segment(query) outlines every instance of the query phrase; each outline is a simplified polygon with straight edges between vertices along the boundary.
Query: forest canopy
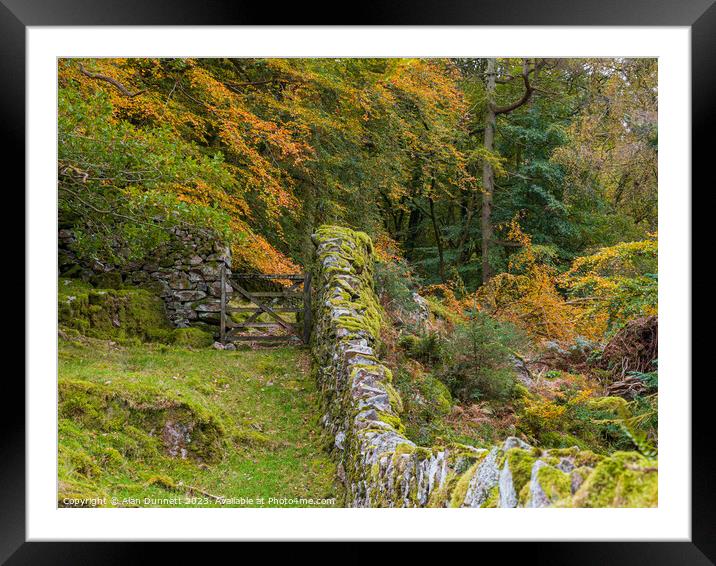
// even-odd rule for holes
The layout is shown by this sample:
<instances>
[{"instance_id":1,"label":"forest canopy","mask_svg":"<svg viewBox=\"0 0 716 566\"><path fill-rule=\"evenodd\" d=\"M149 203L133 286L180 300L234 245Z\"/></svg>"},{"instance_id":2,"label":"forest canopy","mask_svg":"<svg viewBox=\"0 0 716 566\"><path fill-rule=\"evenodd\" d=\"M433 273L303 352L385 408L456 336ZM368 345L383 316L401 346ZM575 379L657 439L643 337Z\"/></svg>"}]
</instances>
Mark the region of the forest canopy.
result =
<instances>
[{"instance_id":1,"label":"forest canopy","mask_svg":"<svg viewBox=\"0 0 716 566\"><path fill-rule=\"evenodd\" d=\"M559 272L567 272L574 259L623 242L646 241L657 231L657 64L655 59L500 59L65 59L59 61L59 185L60 225L74 228L79 254L114 264L141 257L167 236L167 228L180 224L210 226L231 241L237 266L264 272L296 271L311 258L310 234L321 224L332 223L360 229L397 250L424 284L445 284L472 290L507 271L524 246L510 237L511 224L517 221L541 259Z\"/></svg>"}]
</instances>

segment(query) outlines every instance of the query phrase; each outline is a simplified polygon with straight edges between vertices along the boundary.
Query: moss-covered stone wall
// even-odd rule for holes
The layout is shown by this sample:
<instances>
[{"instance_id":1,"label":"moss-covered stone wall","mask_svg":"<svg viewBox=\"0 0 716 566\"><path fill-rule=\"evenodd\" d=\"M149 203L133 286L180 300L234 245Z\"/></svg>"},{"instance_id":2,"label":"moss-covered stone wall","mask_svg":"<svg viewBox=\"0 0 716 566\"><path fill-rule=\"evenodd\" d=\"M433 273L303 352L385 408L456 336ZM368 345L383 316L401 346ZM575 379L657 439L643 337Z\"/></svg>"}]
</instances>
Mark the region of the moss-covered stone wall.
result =
<instances>
[{"instance_id":1,"label":"moss-covered stone wall","mask_svg":"<svg viewBox=\"0 0 716 566\"><path fill-rule=\"evenodd\" d=\"M376 352L384 317L373 288L373 245L367 234L340 227L322 226L312 238L317 248L315 272L314 332L312 338L312 350L325 412L322 421L338 459L338 473L345 485L346 506L358 507L656 507L658 478L657 463L633 452L622 452L606 457L576 448L540 450L512 436L490 450L455 444L420 448L405 437L401 420L401 399L393 387L391 370L380 361Z\"/></svg>"},{"instance_id":2,"label":"moss-covered stone wall","mask_svg":"<svg viewBox=\"0 0 716 566\"><path fill-rule=\"evenodd\" d=\"M221 278L222 268L226 270L225 290L229 298L233 291L228 279L231 274L231 252L229 246L217 239L216 235L208 231L173 228L168 243L159 247L143 262L129 262L120 271L96 261L81 261L73 250L74 234L66 229L59 230L58 262L60 276L85 279L102 288L120 288L125 285L147 288L159 295L164 301L168 318L177 327L186 327L197 321L218 325L220 316Z\"/></svg>"}]
</instances>

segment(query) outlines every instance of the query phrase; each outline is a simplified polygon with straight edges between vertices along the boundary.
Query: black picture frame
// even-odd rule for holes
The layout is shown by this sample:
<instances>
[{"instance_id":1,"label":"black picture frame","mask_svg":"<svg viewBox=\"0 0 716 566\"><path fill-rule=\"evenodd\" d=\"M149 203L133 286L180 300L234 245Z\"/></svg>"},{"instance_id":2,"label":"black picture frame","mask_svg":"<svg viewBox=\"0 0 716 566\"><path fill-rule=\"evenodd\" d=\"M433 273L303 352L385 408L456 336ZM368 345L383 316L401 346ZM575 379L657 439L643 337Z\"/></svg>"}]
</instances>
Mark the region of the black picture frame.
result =
<instances>
[{"instance_id":1,"label":"black picture frame","mask_svg":"<svg viewBox=\"0 0 716 566\"><path fill-rule=\"evenodd\" d=\"M380 4L360 3L350 5L350 23L340 19L340 11L317 4L293 3L277 8L266 3L239 1L133 0L0 0L0 74L3 78L0 94L5 147L5 186L9 186L6 175L17 174L13 190L24 185L24 161L25 139L25 35L27 26L146 25L343 25L454 25L687 26L691 28L692 68L692 167L694 184L703 179L705 191L714 181L706 174L714 157L709 156L716 92L716 0L634 0L608 3L603 0L465 0L399 0ZM716 500L714 496L714 454L711 417L710 374L692 373L692 537L690 542L578 542L489 543L495 545L511 544L509 550L493 548L513 561L545 562L551 564L713 564L716 559ZM11 564L124 564L147 558L167 562L188 557L187 544L48 542L25 542L25 434L24 385L14 372L6 372L2 387L5 403L0 415L0 562ZM32 328L27 328L26 339L32 340Z\"/></svg>"}]
</instances>

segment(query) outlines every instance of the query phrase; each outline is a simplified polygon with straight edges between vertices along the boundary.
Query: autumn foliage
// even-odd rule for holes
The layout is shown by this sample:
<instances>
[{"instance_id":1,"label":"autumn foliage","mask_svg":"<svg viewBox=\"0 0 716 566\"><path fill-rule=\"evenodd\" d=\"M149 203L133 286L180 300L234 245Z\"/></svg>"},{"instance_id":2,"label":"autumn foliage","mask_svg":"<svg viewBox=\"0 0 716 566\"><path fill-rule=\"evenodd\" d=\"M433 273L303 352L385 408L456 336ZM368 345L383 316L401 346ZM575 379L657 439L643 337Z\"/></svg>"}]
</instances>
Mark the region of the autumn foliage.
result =
<instances>
[{"instance_id":1,"label":"autumn foliage","mask_svg":"<svg viewBox=\"0 0 716 566\"><path fill-rule=\"evenodd\" d=\"M587 423L603 413L589 408L620 361L623 377L646 391L655 389L656 331L638 364L623 362L632 355L614 347L629 329L657 324L658 256L657 178L658 142L656 59L579 59L493 58L487 59L109 58L58 60L58 184L60 228L72 228L81 260L107 265L140 260L178 224L211 229L231 245L235 270L287 274L309 269L315 254L311 236L321 224L343 225L366 232L375 244L375 290L395 325L386 331L386 346L407 370L395 374L408 391L439 392L438 399L414 400L413 407L450 407L450 395L464 406L457 415L495 423L548 444L588 437L598 446L617 445L617 440ZM642 352L639 331L629 334L628 351ZM654 403L649 403L647 428L653 438ZM602 354L607 365L586 358Z\"/></svg>"},{"instance_id":2,"label":"autumn foliage","mask_svg":"<svg viewBox=\"0 0 716 566\"><path fill-rule=\"evenodd\" d=\"M399 209L408 183L416 174L413 158L420 155L420 175L440 175L440 187L459 187L466 179L464 155L452 144L455 128L465 111L464 97L457 85L458 71L445 60L348 60L336 61L288 59L92 59L59 61L60 112L77 110L70 97L77 94L91 113L94 104L106 104L111 109L107 119L112 125L131 128L136 139L161 130L171 150L182 154L188 165L208 159L219 171L221 180L195 169L190 176L163 169L163 163L156 163L159 190L178 201L226 212L236 260L249 268L270 272L295 271L309 252L303 247L311 230L324 221L348 219L358 202L368 203L361 193L379 190ZM61 153L60 164L85 172L93 166L94 156ZM101 145L103 136L81 117L68 126L67 136L88 135ZM368 226L377 219L375 210L367 210L361 219ZM117 187L116 177L102 181ZM69 201L77 192L61 193ZM70 203L80 209L82 200Z\"/></svg>"},{"instance_id":3,"label":"autumn foliage","mask_svg":"<svg viewBox=\"0 0 716 566\"><path fill-rule=\"evenodd\" d=\"M599 338L604 332L604 321L597 316L588 318L583 308L568 301L558 288L558 271L541 258L530 237L521 230L517 219L513 219L507 227L507 238L520 246L518 251L509 262L509 270L496 276L476 293L480 305L494 316L508 320L540 339L570 342L579 335L590 338Z\"/></svg>"}]
</instances>

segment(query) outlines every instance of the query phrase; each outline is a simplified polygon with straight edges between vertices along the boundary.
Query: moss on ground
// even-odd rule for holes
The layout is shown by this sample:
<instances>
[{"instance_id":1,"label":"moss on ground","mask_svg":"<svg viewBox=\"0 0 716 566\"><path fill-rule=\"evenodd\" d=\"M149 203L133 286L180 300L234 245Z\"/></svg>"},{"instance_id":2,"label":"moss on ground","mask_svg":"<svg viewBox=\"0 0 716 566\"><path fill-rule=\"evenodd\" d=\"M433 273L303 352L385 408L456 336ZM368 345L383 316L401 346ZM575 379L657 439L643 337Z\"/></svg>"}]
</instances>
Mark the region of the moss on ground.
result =
<instances>
[{"instance_id":1,"label":"moss on ground","mask_svg":"<svg viewBox=\"0 0 716 566\"><path fill-rule=\"evenodd\" d=\"M119 288L95 288L90 283L77 279L59 278L58 283L58 321L63 329L77 332L88 337L125 343L152 342L199 348L210 346L214 340L214 334L210 328L173 328L167 317L163 301L149 290L129 287Z\"/></svg>"},{"instance_id":2,"label":"moss on ground","mask_svg":"<svg viewBox=\"0 0 716 566\"><path fill-rule=\"evenodd\" d=\"M85 428L96 430L103 434L119 433L129 426L152 437L160 438L169 453L185 451L186 456L204 462L216 462L222 458L226 437L226 430L223 417L205 405L198 403L190 397L184 399L170 391L166 391L140 383L118 383L109 379L102 384L83 380L59 379L59 419L68 419ZM147 439L147 443L153 443L153 439Z\"/></svg>"},{"instance_id":3,"label":"moss on ground","mask_svg":"<svg viewBox=\"0 0 716 566\"><path fill-rule=\"evenodd\" d=\"M167 318L163 301L159 297L144 289L96 289L84 281L60 278L58 282L58 320L60 325L76 330L89 337L118 340L137 339L148 341L165 341L171 335L172 327Z\"/></svg>"},{"instance_id":4,"label":"moss on ground","mask_svg":"<svg viewBox=\"0 0 716 566\"><path fill-rule=\"evenodd\" d=\"M590 409L610 413L616 418L621 419L629 419L632 415L627 401L623 397L609 396L604 397L589 398L587 404Z\"/></svg>"},{"instance_id":5,"label":"moss on ground","mask_svg":"<svg viewBox=\"0 0 716 566\"><path fill-rule=\"evenodd\" d=\"M169 343L179 346L183 346L193 348L201 348L210 346L214 343L214 338L213 334L207 331L197 328L189 327L191 328L178 328L173 330L169 339Z\"/></svg>"},{"instance_id":6,"label":"moss on ground","mask_svg":"<svg viewBox=\"0 0 716 566\"><path fill-rule=\"evenodd\" d=\"M212 497L204 498L203 493L237 499L250 498L255 502L249 506L271 506L268 497L300 497L329 498L338 495L334 483L335 465L321 447L317 394L303 350L295 348L234 352L209 349L196 350L160 344L121 347L112 342L80 337L74 340L59 340L60 401L59 408L59 505L66 498L111 498L116 498L118 506L145 506L143 498L197 497L208 506L219 505ZM188 432L189 439L172 445L173 436L164 432L167 420L172 421L170 432ZM186 448L185 458L170 455L170 447ZM264 504L255 501L264 496Z\"/></svg>"},{"instance_id":7,"label":"moss on ground","mask_svg":"<svg viewBox=\"0 0 716 566\"><path fill-rule=\"evenodd\" d=\"M549 431L542 433L539 437L540 443L545 449L554 448L560 449L565 448L577 447L581 450L589 450L595 448L582 439L570 434L557 431Z\"/></svg>"}]
</instances>

